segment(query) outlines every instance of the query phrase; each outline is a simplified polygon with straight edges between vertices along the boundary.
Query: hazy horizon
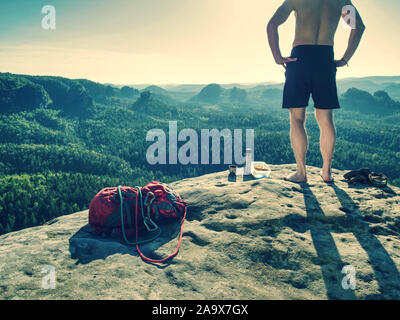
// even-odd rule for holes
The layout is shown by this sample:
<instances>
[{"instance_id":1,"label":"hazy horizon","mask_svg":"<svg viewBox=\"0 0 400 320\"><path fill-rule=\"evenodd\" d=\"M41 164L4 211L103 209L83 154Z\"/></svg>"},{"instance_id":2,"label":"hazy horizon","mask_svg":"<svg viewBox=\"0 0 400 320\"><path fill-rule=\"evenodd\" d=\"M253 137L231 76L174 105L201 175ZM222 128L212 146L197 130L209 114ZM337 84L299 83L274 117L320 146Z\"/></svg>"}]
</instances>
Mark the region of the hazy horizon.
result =
<instances>
[{"instance_id":1,"label":"hazy horizon","mask_svg":"<svg viewBox=\"0 0 400 320\"><path fill-rule=\"evenodd\" d=\"M250 82L229 82L223 83L208 81L210 82L194 83L157 83L159 84L153 83L116 83L106 82L102 84L107 84L119 86L130 85L143 86L147 85L168 86L177 86L204 85L214 84L225 85L236 85L234 84L243 85L248 85L271 84L283 84L284 80L280 81L276 81L270 80L272 81ZM390 78L397 78L398 76L400 82L400 74L398 75L384 75L386 76L379 75L375 75L356 77L349 77L339 78L338 76L338 81L342 80L357 79L373 78L377 77Z\"/></svg>"},{"instance_id":2,"label":"hazy horizon","mask_svg":"<svg viewBox=\"0 0 400 320\"><path fill-rule=\"evenodd\" d=\"M119 85L138 85L143 84L170 85L221 83L225 84L242 83L284 82L284 72L282 67L275 64L268 45L265 28L269 19L283 0L253 0L249 2L238 0L150 0L146 1L130 0L87 0L83 2L76 0L55 0L51 2L56 9L56 30L45 30L40 26L43 15L40 9L49 2L40 0L34 1L21 0L17 1L1 1L0 6L0 71L20 74L60 76L73 79L84 78L98 82ZM350 68L341 68L338 72L338 79L351 77L388 76L400 73L400 62L397 57L400 50L397 38L400 31L400 26L397 22L397 14L400 10L400 2L393 0L385 0L378 2L374 0L353 0L354 5L359 9L367 28L364 38L355 56L350 62ZM294 35L294 15L279 30L283 55L289 55ZM335 41L335 55L339 58L346 49L349 32L339 25Z\"/></svg>"},{"instance_id":3,"label":"hazy horizon","mask_svg":"<svg viewBox=\"0 0 400 320\"><path fill-rule=\"evenodd\" d=\"M25 76L51 76L66 78L73 80L85 79L91 81L99 83L105 85L111 85L119 87L126 86L135 86L140 87L151 86L153 85L162 87L169 86L206 86L212 84L217 84L223 86L228 86L239 85L246 86L267 85L271 85L284 84L284 81L274 81L248 82L216 82L210 81L206 82L180 83L179 82L173 83L135 83L115 83L107 81L105 82L101 82L88 78L69 78L61 75L39 74L18 73L14 73L6 71L5 72L1 71L0 73L8 73L16 75ZM399 78L394 82L400 81L400 75L384 75L386 76L378 75L372 75L370 76L354 77L350 77L338 78L338 81L345 80L352 80L374 78Z\"/></svg>"}]
</instances>

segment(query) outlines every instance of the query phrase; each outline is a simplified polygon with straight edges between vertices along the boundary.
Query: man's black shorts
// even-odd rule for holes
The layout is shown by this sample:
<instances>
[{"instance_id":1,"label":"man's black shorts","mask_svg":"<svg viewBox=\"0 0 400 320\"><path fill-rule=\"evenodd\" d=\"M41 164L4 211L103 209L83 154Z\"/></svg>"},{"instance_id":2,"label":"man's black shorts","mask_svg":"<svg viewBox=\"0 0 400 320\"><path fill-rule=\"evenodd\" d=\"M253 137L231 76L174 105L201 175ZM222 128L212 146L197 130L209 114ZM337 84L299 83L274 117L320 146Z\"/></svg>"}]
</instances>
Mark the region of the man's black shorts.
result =
<instances>
[{"instance_id":1,"label":"man's black shorts","mask_svg":"<svg viewBox=\"0 0 400 320\"><path fill-rule=\"evenodd\" d=\"M336 74L337 68L334 59L334 53L333 46L321 45L301 45L293 48L291 55L292 58L297 58L297 61L287 63L287 68L285 74L286 80L283 95L283 108L302 108L308 106L310 95L313 97L315 108L322 109L336 109L340 108L337 92L336 79Z\"/></svg>"}]
</instances>

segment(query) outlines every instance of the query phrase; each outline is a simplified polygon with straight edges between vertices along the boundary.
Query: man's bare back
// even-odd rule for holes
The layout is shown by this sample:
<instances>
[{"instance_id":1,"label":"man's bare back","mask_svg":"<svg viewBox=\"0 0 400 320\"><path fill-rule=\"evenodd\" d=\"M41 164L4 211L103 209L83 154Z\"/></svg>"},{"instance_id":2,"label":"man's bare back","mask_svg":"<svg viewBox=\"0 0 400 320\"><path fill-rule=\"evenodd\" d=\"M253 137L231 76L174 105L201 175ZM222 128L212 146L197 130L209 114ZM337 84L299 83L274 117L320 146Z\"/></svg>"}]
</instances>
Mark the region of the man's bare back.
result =
<instances>
[{"instance_id":1,"label":"man's bare back","mask_svg":"<svg viewBox=\"0 0 400 320\"><path fill-rule=\"evenodd\" d=\"M299 45L334 45L334 38L341 16L342 9L345 5L345 1L337 0L292 0L291 3L294 9L296 20L296 26L295 39L292 47Z\"/></svg>"},{"instance_id":2,"label":"man's bare back","mask_svg":"<svg viewBox=\"0 0 400 320\"><path fill-rule=\"evenodd\" d=\"M269 22L267 28L269 42L275 61L279 64L285 66L287 62L292 62L293 60L289 58L283 58L280 51L279 44L278 27L285 22L294 10L296 18L296 24L295 39L293 43L293 47L301 45L328 45L333 46L335 36L342 13L342 9L347 5L353 6L352 0L285 0L275 13ZM356 16L356 28L351 32L348 47L342 59L337 60L337 66L341 67L347 64L355 52L365 29L363 22L357 10L355 8Z\"/></svg>"}]
</instances>

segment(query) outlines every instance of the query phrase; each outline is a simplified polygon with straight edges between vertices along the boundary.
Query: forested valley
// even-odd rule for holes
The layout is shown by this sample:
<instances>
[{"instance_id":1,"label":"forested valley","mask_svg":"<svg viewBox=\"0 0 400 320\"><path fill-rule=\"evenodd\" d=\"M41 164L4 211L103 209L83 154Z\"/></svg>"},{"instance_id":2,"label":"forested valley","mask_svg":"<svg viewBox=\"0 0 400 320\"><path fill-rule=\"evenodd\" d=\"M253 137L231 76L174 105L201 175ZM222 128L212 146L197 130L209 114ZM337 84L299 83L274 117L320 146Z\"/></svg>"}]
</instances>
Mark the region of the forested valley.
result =
<instances>
[{"instance_id":1,"label":"forested valley","mask_svg":"<svg viewBox=\"0 0 400 320\"><path fill-rule=\"evenodd\" d=\"M0 78L0 234L42 224L55 217L87 209L93 196L102 188L121 185L142 186L153 180L168 182L228 169L224 159L223 141L221 144L221 164L151 165L146 161L146 151L153 142L146 141L147 132L152 129L161 129L168 135L169 121L177 121L178 131L187 128L195 130L199 136L202 129L253 129L255 134L254 147L255 160L276 164L294 163L289 138L289 119L287 111L281 109L282 84L262 84L251 86L218 84L168 87L148 86L143 88L99 84L85 79L74 80L58 77L32 76L1 73ZM338 136L333 168L349 170L365 167L388 175L391 184L400 186L400 125L399 78L391 79L376 78L353 81L347 79L339 83L342 108L335 113ZM308 165L321 166L322 161L319 150L319 129L314 117L311 99L308 111L307 129L310 139L310 147L307 156Z\"/></svg>"}]
</instances>

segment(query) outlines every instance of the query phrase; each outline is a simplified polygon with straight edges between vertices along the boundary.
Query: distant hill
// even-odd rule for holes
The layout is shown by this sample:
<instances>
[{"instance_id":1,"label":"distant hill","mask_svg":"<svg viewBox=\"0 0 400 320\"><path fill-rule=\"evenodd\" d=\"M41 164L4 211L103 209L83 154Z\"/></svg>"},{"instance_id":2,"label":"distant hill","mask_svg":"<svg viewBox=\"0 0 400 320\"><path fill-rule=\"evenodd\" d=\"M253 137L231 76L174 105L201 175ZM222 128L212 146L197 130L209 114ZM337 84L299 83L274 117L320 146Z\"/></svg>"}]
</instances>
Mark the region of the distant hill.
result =
<instances>
[{"instance_id":1,"label":"distant hill","mask_svg":"<svg viewBox=\"0 0 400 320\"><path fill-rule=\"evenodd\" d=\"M177 106L181 100L180 98L181 94L178 93L176 96L174 93L155 85L150 85L152 86L148 86L140 91L141 93L146 92L146 91L151 93L153 97L170 105Z\"/></svg>"},{"instance_id":2,"label":"distant hill","mask_svg":"<svg viewBox=\"0 0 400 320\"><path fill-rule=\"evenodd\" d=\"M342 80L338 80L337 82L337 86L339 94L344 93L351 88L355 88L372 93L381 88L378 84L370 80L362 79L344 79Z\"/></svg>"},{"instance_id":3,"label":"distant hill","mask_svg":"<svg viewBox=\"0 0 400 320\"><path fill-rule=\"evenodd\" d=\"M2 113L17 112L34 109L42 107L47 107L52 102L50 96L42 86L22 77L15 77L11 75L2 75L0 77L0 110Z\"/></svg>"},{"instance_id":4,"label":"distant hill","mask_svg":"<svg viewBox=\"0 0 400 320\"><path fill-rule=\"evenodd\" d=\"M384 89L385 91L389 93L390 96L394 99L398 101L400 101L400 83L385 83L384 85L383 83Z\"/></svg>"},{"instance_id":5,"label":"distant hill","mask_svg":"<svg viewBox=\"0 0 400 320\"><path fill-rule=\"evenodd\" d=\"M150 115L155 115L159 116L166 115L170 117L175 116L179 113L175 107L169 105L163 101L160 100L153 94L149 91L143 91L137 101L132 105L132 110L136 111Z\"/></svg>"},{"instance_id":6,"label":"distant hill","mask_svg":"<svg viewBox=\"0 0 400 320\"><path fill-rule=\"evenodd\" d=\"M381 114L388 114L393 113L400 112L400 102L395 101L391 99L387 92L381 90L375 92L372 96L369 92L361 90L354 88L350 88L341 98L341 102L342 106L348 110L352 110L359 111L364 113Z\"/></svg>"},{"instance_id":7,"label":"distant hill","mask_svg":"<svg viewBox=\"0 0 400 320\"><path fill-rule=\"evenodd\" d=\"M224 89L221 85L217 84L210 84L201 89L200 93L191 98L190 101L206 103L207 104L240 104L249 102L248 99L247 90L239 88L235 86L230 89Z\"/></svg>"},{"instance_id":8,"label":"distant hill","mask_svg":"<svg viewBox=\"0 0 400 320\"><path fill-rule=\"evenodd\" d=\"M163 84L165 85L160 85L158 86L166 90L176 92L194 92L198 93L208 84ZM270 85L276 83L274 82L268 81L270 82L252 83L231 83L225 84L221 83L219 84L222 88L227 89L231 89L235 87L243 89L248 89L258 85ZM149 86L150 85L135 85L135 87L140 88L145 88Z\"/></svg>"},{"instance_id":9,"label":"distant hill","mask_svg":"<svg viewBox=\"0 0 400 320\"><path fill-rule=\"evenodd\" d=\"M44 107L59 109L68 114L77 115L83 115L92 111L92 107L97 103L107 104L110 99L116 99L120 98L135 99L139 96L139 90L126 86L120 88L110 85L105 85L85 79L70 79L61 77L47 76L39 76L23 75L7 73L0 73L0 109L4 112L16 112Z\"/></svg>"},{"instance_id":10,"label":"distant hill","mask_svg":"<svg viewBox=\"0 0 400 320\"><path fill-rule=\"evenodd\" d=\"M62 110L65 114L85 116L92 111L93 103L93 99L84 85L85 84L92 92L94 88L88 85L92 83L87 80L72 80L59 77L52 77L30 76L7 74L0 74L0 82L3 89L1 93L0 107L3 112L18 112L24 110L31 110L43 107L48 107Z\"/></svg>"},{"instance_id":11,"label":"distant hill","mask_svg":"<svg viewBox=\"0 0 400 320\"><path fill-rule=\"evenodd\" d=\"M355 88L366 91L372 94L378 90L385 90L395 100L400 101L400 76L372 76L370 77L362 77L358 78L354 77L338 79L337 83L339 94L344 94L349 88ZM167 84L158 86L146 85L135 85L136 88L148 90L154 93L166 95L179 101L182 101L182 98L186 97L188 99L197 95L208 85L200 84L187 84L177 85ZM283 83L269 82L262 82L260 83L255 83L245 84L241 83L223 84L217 84L223 89L231 89L235 87L241 89L245 89L249 95L249 97L256 98L260 98L264 89L283 89Z\"/></svg>"},{"instance_id":12,"label":"distant hill","mask_svg":"<svg viewBox=\"0 0 400 320\"><path fill-rule=\"evenodd\" d=\"M139 95L139 90L128 86L124 86L120 89L120 93L122 97L128 98L132 98L137 95Z\"/></svg>"},{"instance_id":13,"label":"distant hill","mask_svg":"<svg viewBox=\"0 0 400 320\"><path fill-rule=\"evenodd\" d=\"M199 93L204 86L205 85L197 84L183 84L181 85L163 85L162 87L167 90L171 91L180 92L192 92Z\"/></svg>"},{"instance_id":14,"label":"distant hill","mask_svg":"<svg viewBox=\"0 0 400 320\"><path fill-rule=\"evenodd\" d=\"M147 87L140 91L144 92L142 91L148 91L152 93L164 95L164 94L168 94L168 91L160 87L155 85L152 85Z\"/></svg>"},{"instance_id":15,"label":"distant hill","mask_svg":"<svg viewBox=\"0 0 400 320\"><path fill-rule=\"evenodd\" d=\"M229 92L229 98L232 103L236 103L238 102L242 103L247 101L248 97L247 95L247 91L245 89L241 89L237 87L233 87Z\"/></svg>"},{"instance_id":16,"label":"distant hill","mask_svg":"<svg viewBox=\"0 0 400 320\"><path fill-rule=\"evenodd\" d=\"M194 96L191 100L194 101L198 101L208 103L217 103L221 101L222 95L225 89L223 89L220 85L216 84L209 84L202 89L198 95Z\"/></svg>"},{"instance_id":17,"label":"distant hill","mask_svg":"<svg viewBox=\"0 0 400 320\"><path fill-rule=\"evenodd\" d=\"M384 86L394 83L400 84L400 76L372 76L368 77L353 77L338 79L338 84L339 90L344 92L352 87L356 87L360 89L368 91L373 90L377 91L376 85L380 85L378 89L384 89ZM269 81L270 82L250 83L236 83L226 84L218 83L224 89L231 89L235 87L245 89L249 92L257 89L260 87L268 88L273 87L282 87L282 83L280 83ZM197 94L207 85L205 84L194 84L172 84L158 85L157 87L168 91L169 92L189 92ZM141 90L146 89L153 85L147 84L132 86Z\"/></svg>"},{"instance_id":18,"label":"distant hill","mask_svg":"<svg viewBox=\"0 0 400 320\"><path fill-rule=\"evenodd\" d=\"M390 87L388 91L387 89L389 87L396 84L400 85L400 76L391 76L387 77L383 76L376 76L374 77L370 77L356 78L352 77L350 78L338 79L337 83L338 91L341 93L347 92L346 91L351 88L355 88L367 91L371 94L378 90L384 90L388 92L396 100L400 100L400 95L398 90L392 90Z\"/></svg>"},{"instance_id":19,"label":"distant hill","mask_svg":"<svg viewBox=\"0 0 400 320\"><path fill-rule=\"evenodd\" d=\"M360 78L358 79L363 79L375 82L375 83L382 84L390 82L399 83L400 83L400 76L370 76L368 77ZM357 79L356 77L355 79Z\"/></svg>"}]
</instances>

